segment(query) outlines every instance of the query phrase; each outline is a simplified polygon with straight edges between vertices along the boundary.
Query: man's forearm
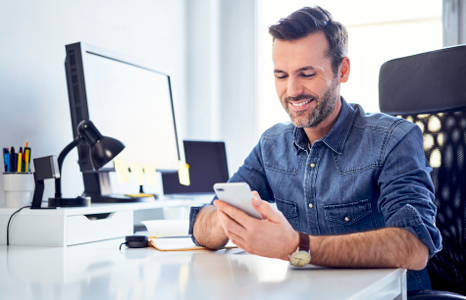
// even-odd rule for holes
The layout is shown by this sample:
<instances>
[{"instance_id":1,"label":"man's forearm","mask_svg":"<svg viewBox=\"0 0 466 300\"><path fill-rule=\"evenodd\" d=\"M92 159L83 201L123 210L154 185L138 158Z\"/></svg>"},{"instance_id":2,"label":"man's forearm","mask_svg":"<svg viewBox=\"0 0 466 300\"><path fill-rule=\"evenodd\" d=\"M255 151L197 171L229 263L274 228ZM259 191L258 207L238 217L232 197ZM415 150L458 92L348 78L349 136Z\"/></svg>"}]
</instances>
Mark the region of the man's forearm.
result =
<instances>
[{"instance_id":1,"label":"man's forearm","mask_svg":"<svg viewBox=\"0 0 466 300\"><path fill-rule=\"evenodd\" d=\"M196 218L193 228L193 234L195 238L199 244L212 249L219 249L226 245L228 238L225 233L223 228L217 216L217 209L212 205L208 205L203 208L199 213Z\"/></svg>"},{"instance_id":2,"label":"man's forearm","mask_svg":"<svg viewBox=\"0 0 466 300\"><path fill-rule=\"evenodd\" d=\"M420 270L424 268L428 259L428 250L426 246L409 231L399 228L385 228L378 230L345 235L329 236L310 236L311 258L311 263L313 264L334 267L343 267L388 268L397 267L414 270Z\"/></svg>"}]
</instances>

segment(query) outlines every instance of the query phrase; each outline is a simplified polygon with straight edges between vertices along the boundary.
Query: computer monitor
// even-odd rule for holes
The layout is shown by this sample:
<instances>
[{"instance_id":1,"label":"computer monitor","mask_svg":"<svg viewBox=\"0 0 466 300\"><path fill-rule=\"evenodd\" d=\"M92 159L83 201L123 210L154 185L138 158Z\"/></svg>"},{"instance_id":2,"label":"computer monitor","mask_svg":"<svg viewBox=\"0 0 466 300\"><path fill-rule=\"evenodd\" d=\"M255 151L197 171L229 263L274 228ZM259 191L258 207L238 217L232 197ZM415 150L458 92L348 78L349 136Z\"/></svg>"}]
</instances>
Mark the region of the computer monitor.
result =
<instances>
[{"instance_id":1,"label":"computer monitor","mask_svg":"<svg viewBox=\"0 0 466 300\"><path fill-rule=\"evenodd\" d=\"M191 183L189 186L180 185L179 181L178 174L172 173L166 173L162 174L162 178L164 194L176 196L202 194L214 194L213 185L218 182L224 182L228 181L229 177L227 159L225 147L225 143L216 141L183 141L186 162L189 166L190 179Z\"/></svg>"},{"instance_id":2,"label":"computer monitor","mask_svg":"<svg viewBox=\"0 0 466 300\"><path fill-rule=\"evenodd\" d=\"M115 159L122 159L128 162L151 163L159 170L168 170L172 172L178 168L178 162L182 156L182 150L179 146L171 86L170 76L149 67L123 55L80 42L66 45L66 57L65 64L73 134L77 137L77 125L83 120L90 119L103 134L115 138L123 142L126 147ZM111 195L110 182L108 172L114 170L112 162L104 167L102 171L94 172L90 161L88 145L83 145L78 148L79 165L84 179L84 196L91 196L92 202L132 202L142 200L123 196ZM136 193L139 191L128 191L128 193Z\"/></svg>"}]
</instances>

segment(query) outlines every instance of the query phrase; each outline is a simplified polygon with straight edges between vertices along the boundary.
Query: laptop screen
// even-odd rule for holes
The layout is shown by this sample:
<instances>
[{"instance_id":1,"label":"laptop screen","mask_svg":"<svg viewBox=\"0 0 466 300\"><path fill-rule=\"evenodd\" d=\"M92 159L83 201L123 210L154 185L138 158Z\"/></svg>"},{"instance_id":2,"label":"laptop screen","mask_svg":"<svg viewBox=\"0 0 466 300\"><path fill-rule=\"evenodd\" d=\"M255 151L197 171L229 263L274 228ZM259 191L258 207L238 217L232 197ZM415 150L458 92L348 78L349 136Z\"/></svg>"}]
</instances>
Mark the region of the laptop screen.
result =
<instances>
[{"instance_id":1,"label":"laptop screen","mask_svg":"<svg viewBox=\"0 0 466 300\"><path fill-rule=\"evenodd\" d=\"M229 177L227 162L226 151L224 142L201 141L183 141L186 162L189 166L190 180L190 186L180 185L177 173L162 173L162 182L165 195L182 194L214 194L213 185L218 182L224 182L228 181Z\"/></svg>"}]
</instances>

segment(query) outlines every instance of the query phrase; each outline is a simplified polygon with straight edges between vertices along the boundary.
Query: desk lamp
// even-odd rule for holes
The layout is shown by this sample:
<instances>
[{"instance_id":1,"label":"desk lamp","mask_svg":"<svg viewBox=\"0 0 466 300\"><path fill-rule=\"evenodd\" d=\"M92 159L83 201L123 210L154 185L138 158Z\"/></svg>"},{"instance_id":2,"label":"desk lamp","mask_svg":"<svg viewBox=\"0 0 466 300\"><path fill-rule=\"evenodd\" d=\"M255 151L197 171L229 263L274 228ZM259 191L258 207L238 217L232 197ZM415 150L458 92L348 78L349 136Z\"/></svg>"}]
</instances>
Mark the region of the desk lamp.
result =
<instances>
[{"instance_id":1,"label":"desk lamp","mask_svg":"<svg viewBox=\"0 0 466 300\"><path fill-rule=\"evenodd\" d=\"M119 154L125 147L123 143L116 139L107 136L103 136L90 120L83 120L78 125L78 130L79 136L73 141L65 147L59 155L57 160L58 168L58 176L52 176L47 178L55 178L55 197L48 200L48 208L65 207L71 207L86 206L90 205L91 197L62 198L61 189L61 174L63 162L67 154L75 147L82 143L86 143L90 148L91 165L92 165L94 171L97 171ZM33 208L40 208L42 193L38 193L37 198L35 192L33 202ZM39 207L37 207L37 202L39 202ZM36 205L34 205L34 201L36 201ZM40 170L34 170L37 172Z\"/></svg>"}]
</instances>

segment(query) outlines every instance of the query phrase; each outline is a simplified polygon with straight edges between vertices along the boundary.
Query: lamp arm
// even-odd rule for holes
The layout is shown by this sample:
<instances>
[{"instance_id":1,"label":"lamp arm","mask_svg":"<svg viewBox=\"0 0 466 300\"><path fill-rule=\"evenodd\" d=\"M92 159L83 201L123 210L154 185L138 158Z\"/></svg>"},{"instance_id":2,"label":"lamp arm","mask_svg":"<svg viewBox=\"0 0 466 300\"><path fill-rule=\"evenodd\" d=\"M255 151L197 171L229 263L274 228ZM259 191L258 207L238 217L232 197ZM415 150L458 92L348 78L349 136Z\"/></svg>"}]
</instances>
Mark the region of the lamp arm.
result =
<instances>
[{"instance_id":1,"label":"lamp arm","mask_svg":"<svg viewBox=\"0 0 466 300\"><path fill-rule=\"evenodd\" d=\"M78 136L78 137L64 148L59 155L57 160L58 164L59 171L60 177L56 178L55 181L55 198L61 198L61 177L63 161L68 153L81 142L81 136Z\"/></svg>"}]
</instances>

